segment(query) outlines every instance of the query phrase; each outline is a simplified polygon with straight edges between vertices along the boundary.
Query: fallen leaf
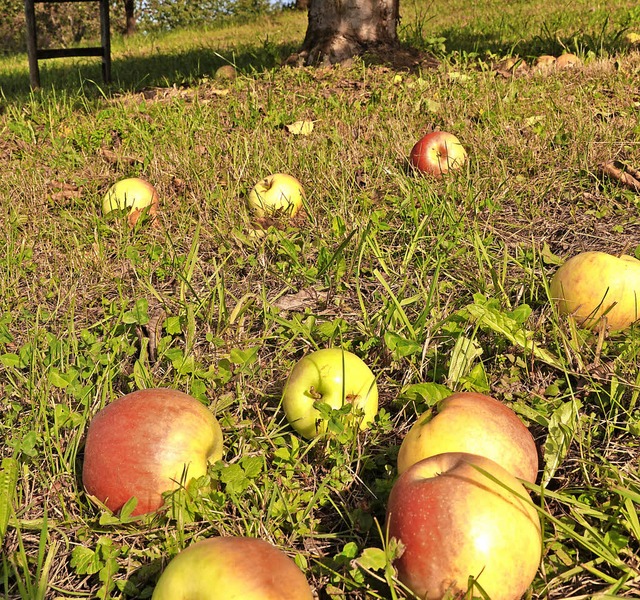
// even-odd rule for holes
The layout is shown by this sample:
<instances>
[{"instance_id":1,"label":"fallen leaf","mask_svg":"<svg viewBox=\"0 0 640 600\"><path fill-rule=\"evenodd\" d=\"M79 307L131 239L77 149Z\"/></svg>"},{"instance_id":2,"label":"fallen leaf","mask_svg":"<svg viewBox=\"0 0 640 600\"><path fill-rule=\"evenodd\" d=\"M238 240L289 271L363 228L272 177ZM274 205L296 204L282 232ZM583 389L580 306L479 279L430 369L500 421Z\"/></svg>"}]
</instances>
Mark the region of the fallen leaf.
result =
<instances>
[{"instance_id":1,"label":"fallen leaf","mask_svg":"<svg viewBox=\"0 0 640 600\"><path fill-rule=\"evenodd\" d=\"M313 121L303 120L299 120L285 126L289 133L296 135L309 135L313 131L314 125Z\"/></svg>"}]
</instances>

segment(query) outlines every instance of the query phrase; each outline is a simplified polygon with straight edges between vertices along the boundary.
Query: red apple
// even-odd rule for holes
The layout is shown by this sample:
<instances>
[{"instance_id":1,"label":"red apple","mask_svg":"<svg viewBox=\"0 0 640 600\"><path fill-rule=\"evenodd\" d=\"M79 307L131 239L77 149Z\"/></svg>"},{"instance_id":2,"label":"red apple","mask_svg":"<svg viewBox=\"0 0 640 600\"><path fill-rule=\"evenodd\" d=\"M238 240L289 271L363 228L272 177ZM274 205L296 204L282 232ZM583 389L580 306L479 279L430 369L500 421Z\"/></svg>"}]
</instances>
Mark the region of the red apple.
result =
<instances>
[{"instance_id":1,"label":"red apple","mask_svg":"<svg viewBox=\"0 0 640 600\"><path fill-rule=\"evenodd\" d=\"M538 473L538 452L532 435L517 414L510 408L498 400L484 394L469 392L455 393L441 401L436 410L426 412L418 418L403 440L398 455L398 472L402 473L413 464L424 458L446 452L464 452L482 455L495 461L515 476L534 483Z\"/></svg>"},{"instance_id":2,"label":"red apple","mask_svg":"<svg viewBox=\"0 0 640 600\"><path fill-rule=\"evenodd\" d=\"M413 465L398 478L392 488L387 507L388 534L402 543L404 551L394 563L400 580L418 597L432 600L463 597L468 588L469 578L473 577L491 600L519 600L533 581L541 559L541 525L536 509L523 485L499 465L487 458L465 453L444 453L423 460Z\"/></svg>"},{"instance_id":3,"label":"red apple","mask_svg":"<svg viewBox=\"0 0 640 600\"><path fill-rule=\"evenodd\" d=\"M304 575L292 559L279 549L264 540L245 537L214 537L197 542L179 553L169 564L162 574L152 595L152 600L313 600L313 594Z\"/></svg>"},{"instance_id":4,"label":"red apple","mask_svg":"<svg viewBox=\"0 0 640 600\"><path fill-rule=\"evenodd\" d=\"M413 147L410 154L410 164L419 171L439 178L450 171L462 169L468 157L466 151L457 137L450 133L442 131L434 131L421 138Z\"/></svg>"},{"instance_id":5,"label":"red apple","mask_svg":"<svg viewBox=\"0 0 640 600\"><path fill-rule=\"evenodd\" d=\"M133 496L138 502L132 514L139 515L155 511L163 505L162 493L177 489L181 483L206 474L208 465L222 458L222 431L213 413L196 399L179 391L159 388L136 391L114 401L97 413L91 422L87 434L84 453L83 482L86 491L116 513Z\"/></svg>"}]
</instances>

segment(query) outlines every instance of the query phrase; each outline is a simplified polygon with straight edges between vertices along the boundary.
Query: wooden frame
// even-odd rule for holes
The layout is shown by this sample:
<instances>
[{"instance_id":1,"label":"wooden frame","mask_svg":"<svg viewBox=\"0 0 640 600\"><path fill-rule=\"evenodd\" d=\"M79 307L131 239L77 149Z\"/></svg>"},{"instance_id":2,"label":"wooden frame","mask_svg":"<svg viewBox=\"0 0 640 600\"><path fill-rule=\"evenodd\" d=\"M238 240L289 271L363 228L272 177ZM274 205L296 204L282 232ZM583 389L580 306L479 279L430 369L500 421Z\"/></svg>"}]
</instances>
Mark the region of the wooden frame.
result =
<instances>
[{"instance_id":1,"label":"wooden frame","mask_svg":"<svg viewBox=\"0 0 640 600\"><path fill-rule=\"evenodd\" d=\"M40 88L40 76L38 62L41 59L65 57L94 56L102 57L102 73L104 82L108 84L111 80L111 56L109 6L109 0L25 0L25 6L27 49L31 87L35 89ZM35 12L35 3L84 2L99 2L100 18L101 46L96 47L38 49Z\"/></svg>"}]
</instances>

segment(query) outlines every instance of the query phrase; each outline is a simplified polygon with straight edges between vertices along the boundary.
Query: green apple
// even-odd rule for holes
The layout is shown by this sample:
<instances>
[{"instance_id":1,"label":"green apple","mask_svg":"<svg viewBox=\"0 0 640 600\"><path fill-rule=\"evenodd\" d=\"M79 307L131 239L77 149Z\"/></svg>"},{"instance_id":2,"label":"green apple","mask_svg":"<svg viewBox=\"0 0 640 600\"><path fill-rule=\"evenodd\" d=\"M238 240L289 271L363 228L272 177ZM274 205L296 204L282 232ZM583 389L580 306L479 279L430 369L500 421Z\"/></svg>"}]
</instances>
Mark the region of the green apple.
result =
<instances>
[{"instance_id":1,"label":"green apple","mask_svg":"<svg viewBox=\"0 0 640 600\"><path fill-rule=\"evenodd\" d=\"M589 328L602 324L615 331L627 328L640 318L640 261L629 255L615 256L604 252L590 251L578 254L567 260L556 272L550 281L550 292L551 300L556 303L560 314L571 315L582 326Z\"/></svg>"},{"instance_id":2,"label":"green apple","mask_svg":"<svg viewBox=\"0 0 640 600\"><path fill-rule=\"evenodd\" d=\"M102 203L103 214L107 214L115 210L121 211L128 210L128 222L131 227L135 225L144 209L147 209L149 214L153 216L157 213L159 205L158 195L156 189L148 182L140 178L134 177L121 180L112 185L104 196Z\"/></svg>"},{"instance_id":3,"label":"green apple","mask_svg":"<svg viewBox=\"0 0 640 600\"><path fill-rule=\"evenodd\" d=\"M526 489L516 478L490 459L467 453L444 453L421 460L410 467L394 483L387 504L387 524L389 537L399 540L405 548L402 555L394 561L399 579L419 598L438 600L445 598L472 598L466 595L470 577L474 578L491 600L520 600L532 582L540 564L542 545L540 519ZM480 597L480 593L474 589L473 598Z\"/></svg>"},{"instance_id":4,"label":"green apple","mask_svg":"<svg viewBox=\"0 0 640 600\"><path fill-rule=\"evenodd\" d=\"M261 218L267 218L293 217L298 213L303 204L304 191L300 182L293 176L282 173L277 173L268 176L258 182L251 191L248 197L247 204L254 217Z\"/></svg>"},{"instance_id":5,"label":"green apple","mask_svg":"<svg viewBox=\"0 0 640 600\"><path fill-rule=\"evenodd\" d=\"M514 476L534 483L538 473L538 452L533 436L515 412L503 403L487 395L471 392L460 392L451 395L440 402L437 409L425 413L418 418L403 440L398 455L398 472L402 473L415 463L424 458L446 452L465 452L480 455L494 460Z\"/></svg>"},{"instance_id":6,"label":"green apple","mask_svg":"<svg viewBox=\"0 0 640 600\"><path fill-rule=\"evenodd\" d=\"M363 429L372 422L378 411L378 391L375 377L365 362L351 352L338 348L330 348L312 352L298 361L292 370L284 387L282 401L287 420L297 432L305 438L310 439L326 430L326 422L314 406L316 402L327 404L334 409L339 409L347 403L352 404L356 412L361 411L359 427Z\"/></svg>"},{"instance_id":7,"label":"green apple","mask_svg":"<svg viewBox=\"0 0 640 600\"><path fill-rule=\"evenodd\" d=\"M160 577L152 595L153 600L313 600L313 593L304 575L291 558L278 548L261 539L244 537L214 537L197 542L186 548L173 558Z\"/></svg>"}]
</instances>

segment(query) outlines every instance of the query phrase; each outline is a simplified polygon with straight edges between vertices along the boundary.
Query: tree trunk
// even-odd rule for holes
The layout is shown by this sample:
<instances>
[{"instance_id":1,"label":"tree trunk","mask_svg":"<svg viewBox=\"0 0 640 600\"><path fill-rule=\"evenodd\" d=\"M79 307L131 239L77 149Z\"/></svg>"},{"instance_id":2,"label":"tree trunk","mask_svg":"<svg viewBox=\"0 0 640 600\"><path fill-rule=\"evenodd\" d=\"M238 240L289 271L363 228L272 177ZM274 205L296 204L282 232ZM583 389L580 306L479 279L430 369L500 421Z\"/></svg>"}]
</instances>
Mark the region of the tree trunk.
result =
<instances>
[{"instance_id":1,"label":"tree trunk","mask_svg":"<svg viewBox=\"0 0 640 600\"><path fill-rule=\"evenodd\" d=\"M394 48L397 44L396 28L399 17L399 0L310 0L308 15L308 26L301 53L308 65L324 62L335 63L344 61L354 56L370 51L376 53Z\"/></svg>"},{"instance_id":2,"label":"tree trunk","mask_svg":"<svg viewBox=\"0 0 640 600\"><path fill-rule=\"evenodd\" d=\"M309 0L296 0L295 3L295 9L298 10L307 10L309 6Z\"/></svg>"},{"instance_id":3,"label":"tree trunk","mask_svg":"<svg viewBox=\"0 0 640 600\"><path fill-rule=\"evenodd\" d=\"M135 7L134 4L134 0L124 0L125 14L126 23L125 26L125 35L132 35L136 30L137 25L134 11Z\"/></svg>"}]
</instances>

